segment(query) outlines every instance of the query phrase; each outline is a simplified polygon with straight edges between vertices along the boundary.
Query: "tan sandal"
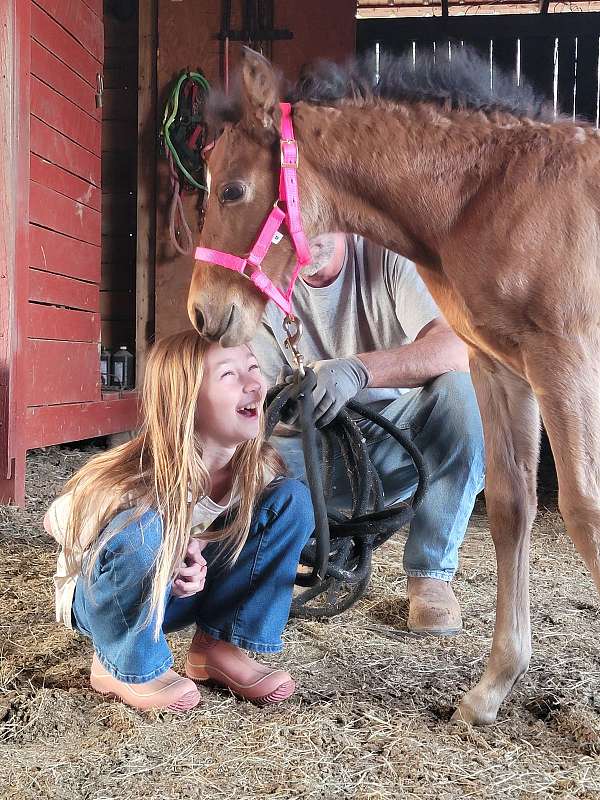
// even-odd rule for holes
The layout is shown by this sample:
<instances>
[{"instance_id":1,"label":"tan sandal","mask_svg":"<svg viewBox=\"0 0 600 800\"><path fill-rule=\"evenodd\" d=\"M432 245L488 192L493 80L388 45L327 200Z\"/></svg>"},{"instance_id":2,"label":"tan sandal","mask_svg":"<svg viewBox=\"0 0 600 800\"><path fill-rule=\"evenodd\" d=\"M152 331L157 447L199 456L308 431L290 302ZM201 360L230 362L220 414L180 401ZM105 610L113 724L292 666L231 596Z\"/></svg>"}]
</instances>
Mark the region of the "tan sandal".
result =
<instances>
[{"instance_id":1,"label":"tan sandal","mask_svg":"<svg viewBox=\"0 0 600 800\"><path fill-rule=\"evenodd\" d=\"M90 681L92 687L98 692L102 694L115 696L126 704L141 710L156 709L163 709L175 712L186 712L195 707L200 701L200 695L197 688L192 680L181 676L173 670L169 670L155 679L142 683L126 683L115 678L106 670L94 653L91 670Z\"/></svg>"},{"instance_id":2,"label":"tan sandal","mask_svg":"<svg viewBox=\"0 0 600 800\"><path fill-rule=\"evenodd\" d=\"M275 670L252 659L238 647L228 642L215 639L198 629L192 641L186 662L186 674L195 681L211 681L230 690L236 695L261 706L279 703L287 699L294 693L296 685L290 674L281 670Z\"/></svg>"}]
</instances>

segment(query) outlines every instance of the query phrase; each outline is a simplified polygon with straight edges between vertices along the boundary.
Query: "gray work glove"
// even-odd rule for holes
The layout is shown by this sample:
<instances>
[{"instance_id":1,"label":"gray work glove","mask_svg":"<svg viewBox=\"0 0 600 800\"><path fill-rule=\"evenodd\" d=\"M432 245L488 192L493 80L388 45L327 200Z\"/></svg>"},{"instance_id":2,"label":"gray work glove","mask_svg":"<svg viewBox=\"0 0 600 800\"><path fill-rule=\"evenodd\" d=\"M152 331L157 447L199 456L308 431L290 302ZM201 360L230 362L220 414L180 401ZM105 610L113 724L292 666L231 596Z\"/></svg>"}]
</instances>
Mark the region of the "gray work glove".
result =
<instances>
[{"instance_id":1,"label":"gray work glove","mask_svg":"<svg viewBox=\"0 0 600 800\"><path fill-rule=\"evenodd\" d=\"M319 427L327 425L336 417L347 401L355 397L358 392L367 387L370 377L368 370L359 358L350 355L350 357L321 360L309 365L315 372L317 379L317 383L313 391L313 396L315 408L314 417L315 424Z\"/></svg>"}]
</instances>

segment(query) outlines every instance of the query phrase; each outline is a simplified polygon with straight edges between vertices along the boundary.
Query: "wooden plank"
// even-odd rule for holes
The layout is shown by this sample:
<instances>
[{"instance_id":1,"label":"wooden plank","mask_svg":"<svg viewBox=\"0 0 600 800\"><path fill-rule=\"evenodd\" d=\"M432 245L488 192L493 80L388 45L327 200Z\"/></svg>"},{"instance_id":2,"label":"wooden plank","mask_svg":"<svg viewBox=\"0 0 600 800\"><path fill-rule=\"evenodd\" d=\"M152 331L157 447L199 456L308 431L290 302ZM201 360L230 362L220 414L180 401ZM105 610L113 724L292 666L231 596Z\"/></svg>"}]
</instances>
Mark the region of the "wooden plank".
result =
<instances>
[{"instance_id":1,"label":"wooden plank","mask_svg":"<svg viewBox=\"0 0 600 800\"><path fill-rule=\"evenodd\" d=\"M592 36L579 36L577 43L577 66L575 112L578 117L591 121L595 124L597 115L598 71L598 58L599 44L598 35Z\"/></svg>"},{"instance_id":2,"label":"wooden plank","mask_svg":"<svg viewBox=\"0 0 600 800\"><path fill-rule=\"evenodd\" d=\"M98 118L94 118L79 108L70 101L33 76L31 82L31 113L79 145L92 153L99 155L101 151L101 129L100 110L98 114Z\"/></svg>"},{"instance_id":3,"label":"wooden plank","mask_svg":"<svg viewBox=\"0 0 600 800\"><path fill-rule=\"evenodd\" d=\"M101 175L101 162L100 158L77 144L46 124L35 116L31 116L31 151L46 160L58 165L89 182L100 187Z\"/></svg>"},{"instance_id":4,"label":"wooden plank","mask_svg":"<svg viewBox=\"0 0 600 800\"><path fill-rule=\"evenodd\" d=\"M560 36L558 50L558 107L561 113L572 116L574 112L575 61L575 37L571 36Z\"/></svg>"},{"instance_id":5,"label":"wooden plank","mask_svg":"<svg viewBox=\"0 0 600 800\"><path fill-rule=\"evenodd\" d=\"M137 59L131 58L130 61L116 67L109 68L105 66L104 71L104 86L105 90L114 89L121 89L126 88L130 90L135 90L136 86L136 75ZM131 55L132 48L128 48L127 52Z\"/></svg>"},{"instance_id":6,"label":"wooden plank","mask_svg":"<svg viewBox=\"0 0 600 800\"><path fill-rule=\"evenodd\" d=\"M59 59L35 41L31 41L31 73L91 116L96 118L96 90Z\"/></svg>"},{"instance_id":7,"label":"wooden plank","mask_svg":"<svg viewBox=\"0 0 600 800\"><path fill-rule=\"evenodd\" d=\"M100 342L100 315L96 313L62 308L30 302L28 306L28 314L27 329L29 338L83 342Z\"/></svg>"},{"instance_id":8,"label":"wooden plank","mask_svg":"<svg viewBox=\"0 0 600 800\"><path fill-rule=\"evenodd\" d=\"M95 89L91 86L51 53L32 39L31 47L32 65L32 73L44 83L50 86L81 109L93 117L97 117L95 101Z\"/></svg>"},{"instance_id":9,"label":"wooden plank","mask_svg":"<svg viewBox=\"0 0 600 800\"><path fill-rule=\"evenodd\" d=\"M100 245L100 213L35 182L30 182L30 221L88 243Z\"/></svg>"},{"instance_id":10,"label":"wooden plank","mask_svg":"<svg viewBox=\"0 0 600 800\"><path fill-rule=\"evenodd\" d=\"M0 259L0 318L2 343L0 367L5 385L2 394L0 423L5 422L0 437L0 489L2 500L24 503L24 478L25 456L24 432L25 392L24 380L28 367L24 345L25 310L27 301L29 246L28 238L29 198L26 188L29 181L29 129L31 12L30 3L10 3L0 3L0 115L4 118L0 124L0 158L5 162L0 169L0 194L8 189L7 197L0 200L0 239L5 236L0 255L10 254L8 263Z\"/></svg>"},{"instance_id":11,"label":"wooden plank","mask_svg":"<svg viewBox=\"0 0 600 800\"><path fill-rule=\"evenodd\" d=\"M99 311L99 289L97 284L89 283L35 269L29 269L30 276L29 283L29 300L36 302L52 304L80 310Z\"/></svg>"},{"instance_id":12,"label":"wooden plank","mask_svg":"<svg viewBox=\"0 0 600 800\"><path fill-rule=\"evenodd\" d=\"M98 343L52 341L29 339L26 347L28 370L24 376L26 406L49 405L100 400L100 376L99 347Z\"/></svg>"},{"instance_id":13,"label":"wooden plank","mask_svg":"<svg viewBox=\"0 0 600 800\"><path fill-rule=\"evenodd\" d=\"M101 192L98 187L75 176L61 168L41 158L35 154L31 154L30 165L30 176L32 180L67 197L93 209L99 212L101 205Z\"/></svg>"},{"instance_id":14,"label":"wooden plank","mask_svg":"<svg viewBox=\"0 0 600 800\"><path fill-rule=\"evenodd\" d=\"M14 407L13 389L15 380L15 368L14 355L17 339L17 322L13 300L13 294L17 270L16 257L16 202L18 185L16 171L17 140L12 109L18 108L17 87L12 79L17 71L18 53L15 38L15 4L3 2L0 6L0 96L0 323L2 327L0 331L0 502L9 502L15 490L14 471L14 462L10 451L14 432L14 421L12 412Z\"/></svg>"},{"instance_id":15,"label":"wooden plank","mask_svg":"<svg viewBox=\"0 0 600 800\"><path fill-rule=\"evenodd\" d=\"M96 89L96 75L102 72L102 66L100 61L96 59L50 16L43 10L33 3L31 7L32 19L32 37L49 51L53 53L89 84L92 88Z\"/></svg>"},{"instance_id":16,"label":"wooden plank","mask_svg":"<svg viewBox=\"0 0 600 800\"><path fill-rule=\"evenodd\" d=\"M101 272L101 248L35 225L30 225L30 264L32 268L94 283L99 283Z\"/></svg>"},{"instance_id":17,"label":"wooden plank","mask_svg":"<svg viewBox=\"0 0 600 800\"><path fill-rule=\"evenodd\" d=\"M25 423L25 430L27 447L32 448L91 438L134 429L138 423L138 398L136 392L126 392L120 397L83 404L74 404L28 408Z\"/></svg>"},{"instance_id":18,"label":"wooden plank","mask_svg":"<svg viewBox=\"0 0 600 800\"><path fill-rule=\"evenodd\" d=\"M82 0L102 21L103 15L103 0Z\"/></svg>"},{"instance_id":19,"label":"wooden plank","mask_svg":"<svg viewBox=\"0 0 600 800\"><path fill-rule=\"evenodd\" d=\"M42 8L78 41L95 58L101 62L103 58L103 21L81 0L35 0L36 4Z\"/></svg>"},{"instance_id":20,"label":"wooden plank","mask_svg":"<svg viewBox=\"0 0 600 800\"><path fill-rule=\"evenodd\" d=\"M138 171L137 190L137 230L136 243L137 249L135 287L136 295L135 364L136 384L142 386L150 342L154 342L156 249L156 155L155 134L157 114L156 102L157 92L156 66L158 59L158 36L157 32L158 12L158 0L149 0L139 6L138 46L139 54L138 79L138 134L137 167Z\"/></svg>"}]
</instances>

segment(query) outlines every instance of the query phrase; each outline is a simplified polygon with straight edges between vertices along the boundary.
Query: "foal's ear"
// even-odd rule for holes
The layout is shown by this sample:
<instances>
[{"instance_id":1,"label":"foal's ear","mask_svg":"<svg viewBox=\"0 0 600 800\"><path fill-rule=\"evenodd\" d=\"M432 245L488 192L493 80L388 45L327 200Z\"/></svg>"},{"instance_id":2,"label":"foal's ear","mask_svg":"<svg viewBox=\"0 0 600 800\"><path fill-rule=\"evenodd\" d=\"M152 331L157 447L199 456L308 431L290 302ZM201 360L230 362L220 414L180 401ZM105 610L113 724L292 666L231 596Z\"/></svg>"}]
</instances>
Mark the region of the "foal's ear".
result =
<instances>
[{"instance_id":1,"label":"foal's ear","mask_svg":"<svg viewBox=\"0 0 600 800\"><path fill-rule=\"evenodd\" d=\"M279 99L280 77L268 60L258 53L244 46L241 76L242 104L243 111L242 122L253 134L264 141L271 141L279 137L280 112L279 105Z\"/></svg>"}]
</instances>

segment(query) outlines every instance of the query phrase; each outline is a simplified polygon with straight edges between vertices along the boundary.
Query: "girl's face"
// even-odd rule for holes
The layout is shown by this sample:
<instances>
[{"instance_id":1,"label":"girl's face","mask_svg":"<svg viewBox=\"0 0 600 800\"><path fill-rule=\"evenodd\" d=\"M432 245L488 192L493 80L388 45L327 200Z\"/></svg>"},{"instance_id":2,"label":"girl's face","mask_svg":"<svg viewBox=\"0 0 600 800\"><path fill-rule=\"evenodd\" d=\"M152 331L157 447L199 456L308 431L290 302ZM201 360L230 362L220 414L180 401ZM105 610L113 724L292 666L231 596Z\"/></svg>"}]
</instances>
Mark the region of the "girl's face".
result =
<instances>
[{"instance_id":1,"label":"girl's face","mask_svg":"<svg viewBox=\"0 0 600 800\"><path fill-rule=\"evenodd\" d=\"M204 444L211 444L222 447L234 447L258 436L261 411L266 391L266 383L262 375L256 359L247 345L229 348L223 348L216 342L210 346L205 356L204 367L204 374L196 405L196 432Z\"/></svg>"}]
</instances>

